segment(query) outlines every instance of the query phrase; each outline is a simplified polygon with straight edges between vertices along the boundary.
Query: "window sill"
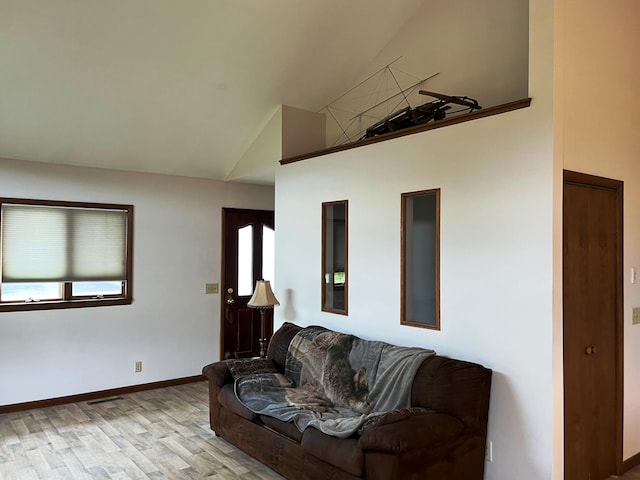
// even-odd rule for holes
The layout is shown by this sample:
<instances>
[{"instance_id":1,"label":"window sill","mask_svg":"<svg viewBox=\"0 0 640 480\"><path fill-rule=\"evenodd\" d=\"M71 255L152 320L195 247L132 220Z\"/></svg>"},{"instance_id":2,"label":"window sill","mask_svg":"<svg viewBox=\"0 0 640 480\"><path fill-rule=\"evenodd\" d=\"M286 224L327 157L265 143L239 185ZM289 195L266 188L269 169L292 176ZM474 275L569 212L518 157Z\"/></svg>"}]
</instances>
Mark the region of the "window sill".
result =
<instances>
[{"instance_id":1,"label":"window sill","mask_svg":"<svg viewBox=\"0 0 640 480\"><path fill-rule=\"evenodd\" d=\"M132 298L118 297L116 298L92 299L61 300L30 302L6 303L0 304L0 312L22 311L49 310L74 308L95 307L122 305L127 305L132 303Z\"/></svg>"}]
</instances>

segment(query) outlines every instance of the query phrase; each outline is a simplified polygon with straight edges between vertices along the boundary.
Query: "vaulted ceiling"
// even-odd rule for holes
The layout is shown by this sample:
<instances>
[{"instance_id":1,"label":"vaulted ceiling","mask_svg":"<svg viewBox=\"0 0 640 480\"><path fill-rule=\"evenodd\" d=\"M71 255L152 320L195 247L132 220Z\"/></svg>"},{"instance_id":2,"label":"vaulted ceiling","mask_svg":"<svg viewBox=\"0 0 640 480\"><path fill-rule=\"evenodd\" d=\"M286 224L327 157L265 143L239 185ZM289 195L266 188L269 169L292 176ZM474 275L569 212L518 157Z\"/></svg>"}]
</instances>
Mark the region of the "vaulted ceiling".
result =
<instances>
[{"instance_id":1,"label":"vaulted ceiling","mask_svg":"<svg viewBox=\"0 0 640 480\"><path fill-rule=\"evenodd\" d=\"M4 158L218 179L225 179L281 103L316 112L352 86L381 50L423 4L421 0L0 0L0 158Z\"/></svg>"}]
</instances>

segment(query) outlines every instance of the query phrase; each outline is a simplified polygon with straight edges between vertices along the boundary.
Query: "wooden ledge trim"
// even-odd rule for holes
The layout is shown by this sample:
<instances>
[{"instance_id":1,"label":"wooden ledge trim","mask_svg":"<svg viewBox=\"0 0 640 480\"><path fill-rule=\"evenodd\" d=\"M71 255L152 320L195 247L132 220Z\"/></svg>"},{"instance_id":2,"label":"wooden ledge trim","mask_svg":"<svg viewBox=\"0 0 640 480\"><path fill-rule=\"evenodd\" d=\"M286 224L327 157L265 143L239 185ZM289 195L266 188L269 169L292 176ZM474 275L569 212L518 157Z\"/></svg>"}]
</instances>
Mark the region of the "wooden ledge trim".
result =
<instances>
[{"instance_id":1,"label":"wooden ledge trim","mask_svg":"<svg viewBox=\"0 0 640 480\"><path fill-rule=\"evenodd\" d=\"M0 406L0 415L3 414L16 412L40 408L44 408L66 404L75 403L116 396L143 391L180 385L202 381L206 380L206 376L200 375L192 376L137 385L135 385L81 394L34 401Z\"/></svg>"},{"instance_id":2,"label":"wooden ledge trim","mask_svg":"<svg viewBox=\"0 0 640 480\"><path fill-rule=\"evenodd\" d=\"M322 156L380 142L404 136L466 122L529 107L532 101L531 97L479 110L466 114L457 115L438 121L415 126L358 141L353 142L282 159L279 164L286 165L308 159Z\"/></svg>"}]
</instances>

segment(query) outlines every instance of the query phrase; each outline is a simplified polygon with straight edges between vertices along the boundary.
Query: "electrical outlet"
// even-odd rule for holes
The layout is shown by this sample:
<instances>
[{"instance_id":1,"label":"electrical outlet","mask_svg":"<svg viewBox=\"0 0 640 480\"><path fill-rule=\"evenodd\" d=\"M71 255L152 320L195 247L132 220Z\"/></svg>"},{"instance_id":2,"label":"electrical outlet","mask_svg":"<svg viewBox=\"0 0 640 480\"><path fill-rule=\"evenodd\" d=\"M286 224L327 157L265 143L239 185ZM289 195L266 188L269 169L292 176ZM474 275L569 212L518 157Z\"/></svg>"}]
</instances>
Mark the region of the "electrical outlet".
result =
<instances>
[{"instance_id":1,"label":"electrical outlet","mask_svg":"<svg viewBox=\"0 0 640 480\"><path fill-rule=\"evenodd\" d=\"M640 324L640 307L634 307L632 310L632 324Z\"/></svg>"},{"instance_id":2,"label":"electrical outlet","mask_svg":"<svg viewBox=\"0 0 640 480\"><path fill-rule=\"evenodd\" d=\"M218 283L208 283L206 284L205 285L205 294L216 294L218 293L219 285Z\"/></svg>"},{"instance_id":3,"label":"electrical outlet","mask_svg":"<svg viewBox=\"0 0 640 480\"><path fill-rule=\"evenodd\" d=\"M142 361L136 361L135 364L135 368L134 372L137 373L141 373L142 371Z\"/></svg>"},{"instance_id":4,"label":"electrical outlet","mask_svg":"<svg viewBox=\"0 0 640 480\"><path fill-rule=\"evenodd\" d=\"M489 439L486 444L485 455L485 461L488 462L493 462L493 456L492 443Z\"/></svg>"}]
</instances>

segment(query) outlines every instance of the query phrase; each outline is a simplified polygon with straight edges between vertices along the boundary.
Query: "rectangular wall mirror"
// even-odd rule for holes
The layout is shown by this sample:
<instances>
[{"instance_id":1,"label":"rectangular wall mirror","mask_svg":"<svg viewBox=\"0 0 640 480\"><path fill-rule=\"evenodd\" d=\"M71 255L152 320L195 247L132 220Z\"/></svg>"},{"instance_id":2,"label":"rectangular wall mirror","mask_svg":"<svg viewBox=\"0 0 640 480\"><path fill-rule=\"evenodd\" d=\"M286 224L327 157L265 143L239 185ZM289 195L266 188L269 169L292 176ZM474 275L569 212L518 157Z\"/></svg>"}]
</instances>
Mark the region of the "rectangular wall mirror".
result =
<instances>
[{"instance_id":1,"label":"rectangular wall mirror","mask_svg":"<svg viewBox=\"0 0 640 480\"><path fill-rule=\"evenodd\" d=\"M439 279L440 189L429 190L402 194L402 242L401 249L402 253L401 266L402 291L401 302L401 324L440 330Z\"/></svg>"},{"instance_id":2,"label":"rectangular wall mirror","mask_svg":"<svg viewBox=\"0 0 640 480\"><path fill-rule=\"evenodd\" d=\"M322 203L322 311L347 315L348 297L348 237L347 233L348 219L348 200L328 202Z\"/></svg>"}]
</instances>

